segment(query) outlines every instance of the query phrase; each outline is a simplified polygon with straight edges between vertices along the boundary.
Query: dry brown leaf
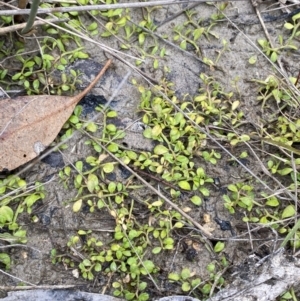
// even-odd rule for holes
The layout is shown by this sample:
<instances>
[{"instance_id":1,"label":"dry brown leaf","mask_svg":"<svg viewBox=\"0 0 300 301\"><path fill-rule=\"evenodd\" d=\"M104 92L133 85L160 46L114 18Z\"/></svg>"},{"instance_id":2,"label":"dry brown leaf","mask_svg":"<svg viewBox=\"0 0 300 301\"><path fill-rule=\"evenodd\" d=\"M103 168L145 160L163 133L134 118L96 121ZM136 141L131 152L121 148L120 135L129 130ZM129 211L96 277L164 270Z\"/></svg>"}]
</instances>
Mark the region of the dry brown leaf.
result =
<instances>
[{"instance_id":1,"label":"dry brown leaf","mask_svg":"<svg viewBox=\"0 0 300 301\"><path fill-rule=\"evenodd\" d=\"M84 91L72 97L60 96L39 95L35 96L24 96L13 99L5 99L0 101L0 171L7 170L12 170L33 159L39 155L56 137L62 127L72 113L76 105L94 86L104 73L111 63L110 59L96 77Z\"/></svg>"}]
</instances>

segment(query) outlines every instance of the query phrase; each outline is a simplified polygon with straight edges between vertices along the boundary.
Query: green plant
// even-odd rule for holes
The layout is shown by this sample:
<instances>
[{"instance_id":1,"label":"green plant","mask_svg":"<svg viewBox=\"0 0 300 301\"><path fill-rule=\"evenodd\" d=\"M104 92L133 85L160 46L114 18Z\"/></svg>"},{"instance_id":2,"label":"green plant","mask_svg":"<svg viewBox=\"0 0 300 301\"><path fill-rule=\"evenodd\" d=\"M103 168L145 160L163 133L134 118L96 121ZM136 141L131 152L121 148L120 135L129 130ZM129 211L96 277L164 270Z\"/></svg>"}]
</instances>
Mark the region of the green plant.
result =
<instances>
[{"instance_id":1,"label":"green plant","mask_svg":"<svg viewBox=\"0 0 300 301\"><path fill-rule=\"evenodd\" d=\"M190 269L186 268L184 268L181 272L180 274L175 273L171 273L168 275L168 279L171 281L176 281L181 282L181 288L184 293L188 292L194 289L200 285L202 279L195 277L195 273L191 272Z\"/></svg>"},{"instance_id":2,"label":"green plant","mask_svg":"<svg viewBox=\"0 0 300 301\"><path fill-rule=\"evenodd\" d=\"M299 28L299 23L298 21L300 17L300 14L298 13L292 17L292 23L288 22L285 23L284 26L287 30L292 30L292 32L289 38L289 41L293 40L293 39L298 37L300 33Z\"/></svg>"},{"instance_id":3,"label":"green plant","mask_svg":"<svg viewBox=\"0 0 300 301\"><path fill-rule=\"evenodd\" d=\"M223 195L223 198L225 202L224 205L229 211L230 213L234 213L235 211L234 207L238 206L246 209L249 211L251 211L254 205L263 206L256 201L255 200L255 195L253 190L254 188L253 186L242 183L237 183L235 184L231 184L227 186L229 193L229 195Z\"/></svg>"},{"instance_id":4,"label":"green plant","mask_svg":"<svg viewBox=\"0 0 300 301\"><path fill-rule=\"evenodd\" d=\"M45 197L42 184L37 182L29 187L25 181L19 177L15 176L9 176L0 181L0 240L9 243L27 243L26 230L22 229L18 222L18 218L21 213L25 211L30 214L35 203ZM2 252L0 255L0 263L4 265L5 269L9 269L11 265L11 261L10 256L6 253Z\"/></svg>"},{"instance_id":5,"label":"green plant","mask_svg":"<svg viewBox=\"0 0 300 301\"><path fill-rule=\"evenodd\" d=\"M261 47L263 52L269 57L270 57L270 60L274 63L276 62L281 51L285 49L290 49L297 50L297 47L294 45L289 43L291 42L289 40L286 45L285 42L284 44L283 38L280 34L278 37L278 41L280 46L276 47L277 48L272 48L267 40L263 39L258 39L258 43Z\"/></svg>"}]
</instances>

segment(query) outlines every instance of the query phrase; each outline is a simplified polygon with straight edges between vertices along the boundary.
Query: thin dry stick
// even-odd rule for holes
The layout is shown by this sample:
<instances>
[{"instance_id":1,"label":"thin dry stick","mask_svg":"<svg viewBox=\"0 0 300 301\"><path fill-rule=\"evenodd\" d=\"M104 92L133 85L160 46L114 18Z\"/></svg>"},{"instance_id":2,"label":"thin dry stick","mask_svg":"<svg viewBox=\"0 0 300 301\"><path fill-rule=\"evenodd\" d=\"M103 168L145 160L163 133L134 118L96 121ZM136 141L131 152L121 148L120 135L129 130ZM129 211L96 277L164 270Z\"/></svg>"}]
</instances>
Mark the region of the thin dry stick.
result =
<instances>
[{"instance_id":1,"label":"thin dry stick","mask_svg":"<svg viewBox=\"0 0 300 301\"><path fill-rule=\"evenodd\" d=\"M101 292L102 296L103 295L107 292L106 291L110 286L111 278L112 278L114 274L113 273L109 273L109 276L106 284L103 288ZM98 280L96 277L94 283Z\"/></svg>"},{"instance_id":2,"label":"thin dry stick","mask_svg":"<svg viewBox=\"0 0 300 301\"><path fill-rule=\"evenodd\" d=\"M274 8L269 8L261 12L265 13L273 11L279 10L283 9L281 7L278 7ZM287 8L298 5L298 3L294 3L294 4L285 5L284 8ZM276 5L278 5L278 1L277 3L273 3ZM270 5L269 7L271 7Z\"/></svg>"},{"instance_id":3,"label":"thin dry stick","mask_svg":"<svg viewBox=\"0 0 300 301\"><path fill-rule=\"evenodd\" d=\"M173 20L179 16L187 11L192 9L198 6L201 3L195 3L187 7L175 14L170 17L165 19L165 20L158 24L157 28L158 28L163 25Z\"/></svg>"},{"instance_id":4,"label":"thin dry stick","mask_svg":"<svg viewBox=\"0 0 300 301\"><path fill-rule=\"evenodd\" d=\"M18 277L12 275L6 272L1 269L0 268L0 272L10 277L19 281L30 285L36 288L37 286L38 288L38 286L22 279Z\"/></svg>"},{"instance_id":5,"label":"thin dry stick","mask_svg":"<svg viewBox=\"0 0 300 301\"><path fill-rule=\"evenodd\" d=\"M12 244L8 245L0 246L0 249L14 248L17 247L30 249L40 253L43 253L38 249L36 249L36 248L21 244ZM0 239L1 241L1 237Z\"/></svg>"},{"instance_id":6,"label":"thin dry stick","mask_svg":"<svg viewBox=\"0 0 300 301\"><path fill-rule=\"evenodd\" d=\"M184 0L180 1L157 1L143 2L123 3L107 5L90 5L74 7L61 7L57 8L39 9L36 14L41 14L57 12L72 12L87 11L94 10L105 11L111 9L116 9L121 8L125 9L130 8L136 8L156 6L169 5L188 3L194 2L199 3L204 3L208 0ZM30 13L30 9L21 9L19 10L4 10L0 11L0 15L17 15L21 14L25 15ZM212 1L216 3L224 0L219 0L217 1ZM245 1L243 0L234 0L237 1Z\"/></svg>"},{"instance_id":7,"label":"thin dry stick","mask_svg":"<svg viewBox=\"0 0 300 301\"><path fill-rule=\"evenodd\" d=\"M1 86L0 88L0 92L1 90L0 96L1 98L4 94L5 96L5 97L9 98L8 93L7 95L6 90L5 92Z\"/></svg>"},{"instance_id":8,"label":"thin dry stick","mask_svg":"<svg viewBox=\"0 0 300 301\"><path fill-rule=\"evenodd\" d=\"M2 35L6 34L10 32L14 32L21 29L25 28L26 24L27 23L21 23L21 24L9 26L7 27L0 28L0 35ZM62 19L55 18L51 19L48 19L47 21L52 23L59 22L65 22L69 20L69 19L66 18ZM34 22L33 26L37 26L44 25L46 22L43 20L39 20Z\"/></svg>"},{"instance_id":9,"label":"thin dry stick","mask_svg":"<svg viewBox=\"0 0 300 301\"><path fill-rule=\"evenodd\" d=\"M250 244L252 252L253 252L254 248L253 247L252 237L249 225L249 224L248 220L246 223L249 237ZM244 214L247 219L247 216L245 212L244 213Z\"/></svg>"},{"instance_id":10,"label":"thin dry stick","mask_svg":"<svg viewBox=\"0 0 300 301\"><path fill-rule=\"evenodd\" d=\"M74 288L78 289L78 284L73 284L75 285L48 285L30 286L0 286L0 290L5 291L19 291L26 290L41 289L49 290L62 289L67 289Z\"/></svg>"},{"instance_id":11,"label":"thin dry stick","mask_svg":"<svg viewBox=\"0 0 300 301\"><path fill-rule=\"evenodd\" d=\"M9 60L8 61L15 57L19 56L20 55L19 53L11 56L9 56L5 57L1 62L0 60L0 67L5 61ZM26 55L31 54L39 51L38 50L38 49L34 50L28 51L22 53L22 55ZM14 92L18 93L21 91L16 91ZM9 90L8 92L10 92Z\"/></svg>"}]
</instances>

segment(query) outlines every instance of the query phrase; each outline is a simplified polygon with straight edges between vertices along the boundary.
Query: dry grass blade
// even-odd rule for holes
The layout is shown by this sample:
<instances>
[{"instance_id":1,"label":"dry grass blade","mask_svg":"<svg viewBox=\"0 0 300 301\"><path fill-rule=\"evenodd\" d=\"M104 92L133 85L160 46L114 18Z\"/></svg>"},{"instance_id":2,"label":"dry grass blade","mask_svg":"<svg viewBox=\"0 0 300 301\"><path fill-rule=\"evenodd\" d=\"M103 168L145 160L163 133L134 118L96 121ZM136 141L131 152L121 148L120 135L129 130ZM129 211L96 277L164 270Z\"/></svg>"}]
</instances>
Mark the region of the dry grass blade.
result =
<instances>
[{"instance_id":1,"label":"dry grass blade","mask_svg":"<svg viewBox=\"0 0 300 301\"><path fill-rule=\"evenodd\" d=\"M14 25L6 27L0 28L0 35L2 35L6 34L10 32L14 32L21 29L25 28L26 24L27 23L21 23L23 24ZM48 22L53 22L51 23L60 22L66 22L70 19L60 19L54 18L52 19L48 19ZM46 23L44 20L39 20L34 22L33 27L43 25Z\"/></svg>"},{"instance_id":2,"label":"dry grass blade","mask_svg":"<svg viewBox=\"0 0 300 301\"><path fill-rule=\"evenodd\" d=\"M3 99L0 103L0 171L5 169L12 170L33 159L39 155L55 138L64 124L72 113L76 105L94 86L104 73L111 63L110 59L97 76L86 89L77 95L72 97L43 95L37 96L29 96L19 97L15 99Z\"/></svg>"},{"instance_id":3,"label":"dry grass blade","mask_svg":"<svg viewBox=\"0 0 300 301\"><path fill-rule=\"evenodd\" d=\"M66 7L46 8L38 9L37 14L51 13L58 12L63 12L86 11L97 10L104 11L110 9L125 8L123 9L132 8L136 8L156 6L165 5L170 5L188 3L203 3L207 0L195 0L175 1L171 1L167 0L165 1L151 1L143 3L141 2L123 3L103 5L90 5L80 6ZM31 10L29 9L22 9L18 10L4 10L0 11L0 15L10 15L29 14ZM220 0L213 2L222 2ZM244 1L242 0L234 0L237 1Z\"/></svg>"}]
</instances>

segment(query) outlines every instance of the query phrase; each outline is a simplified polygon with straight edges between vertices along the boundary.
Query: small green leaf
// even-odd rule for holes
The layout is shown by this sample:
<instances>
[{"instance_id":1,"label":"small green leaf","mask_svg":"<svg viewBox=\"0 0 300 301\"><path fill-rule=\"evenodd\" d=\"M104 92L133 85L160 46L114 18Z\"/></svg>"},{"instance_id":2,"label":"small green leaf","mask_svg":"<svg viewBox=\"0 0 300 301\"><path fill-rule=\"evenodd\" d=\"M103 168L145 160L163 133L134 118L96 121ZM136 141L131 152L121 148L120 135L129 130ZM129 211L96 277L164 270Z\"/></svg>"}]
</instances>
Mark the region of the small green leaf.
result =
<instances>
[{"instance_id":1,"label":"small green leaf","mask_svg":"<svg viewBox=\"0 0 300 301\"><path fill-rule=\"evenodd\" d=\"M179 187L184 190L191 190L191 186L190 186L189 182L185 181L179 181L178 184Z\"/></svg>"},{"instance_id":2,"label":"small green leaf","mask_svg":"<svg viewBox=\"0 0 300 301\"><path fill-rule=\"evenodd\" d=\"M82 206L82 199L80 199L76 201L73 205L73 212L77 213L78 212L79 212Z\"/></svg>"},{"instance_id":3,"label":"small green leaf","mask_svg":"<svg viewBox=\"0 0 300 301\"><path fill-rule=\"evenodd\" d=\"M180 277L178 274L174 273L170 273L168 276L169 281L170 280L177 281L181 278Z\"/></svg>"},{"instance_id":4,"label":"small green leaf","mask_svg":"<svg viewBox=\"0 0 300 301\"><path fill-rule=\"evenodd\" d=\"M115 111L109 111L106 115L107 117L112 118L117 116L117 112Z\"/></svg>"},{"instance_id":5,"label":"small green leaf","mask_svg":"<svg viewBox=\"0 0 300 301\"><path fill-rule=\"evenodd\" d=\"M271 197L267 200L266 205L273 207L277 207L279 204L279 202L277 198L273 196L274 197Z\"/></svg>"},{"instance_id":6,"label":"small green leaf","mask_svg":"<svg viewBox=\"0 0 300 301\"><path fill-rule=\"evenodd\" d=\"M97 176L94 174L89 174L87 182L87 187L90 193L92 193L97 185L98 185L99 182Z\"/></svg>"},{"instance_id":7,"label":"small green leaf","mask_svg":"<svg viewBox=\"0 0 300 301\"><path fill-rule=\"evenodd\" d=\"M90 24L87 28L89 31L93 31L93 30L97 29L98 25L96 22L94 22Z\"/></svg>"},{"instance_id":8,"label":"small green leaf","mask_svg":"<svg viewBox=\"0 0 300 301\"><path fill-rule=\"evenodd\" d=\"M37 200L41 199L41 196L38 194L34 194L30 195L25 198L25 202L28 207L31 207Z\"/></svg>"},{"instance_id":9,"label":"small green leaf","mask_svg":"<svg viewBox=\"0 0 300 301\"><path fill-rule=\"evenodd\" d=\"M57 34L58 32L56 29L52 28L48 28L47 31L48 34Z\"/></svg>"},{"instance_id":10,"label":"small green leaf","mask_svg":"<svg viewBox=\"0 0 300 301\"><path fill-rule=\"evenodd\" d=\"M2 224L3 225L7 222L11 222L13 219L13 215L14 215L13 211L10 207L6 206L2 206L1 208L0 206L0 225L2 228Z\"/></svg>"},{"instance_id":11,"label":"small green leaf","mask_svg":"<svg viewBox=\"0 0 300 301\"><path fill-rule=\"evenodd\" d=\"M200 38L204 31L204 30L203 26L202 28L198 28L193 31L194 41L198 40Z\"/></svg>"},{"instance_id":12,"label":"small green leaf","mask_svg":"<svg viewBox=\"0 0 300 301\"><path fill-rule=\"evenodd\" d=\"M282 214L282 219L294 216L295 214L295 209L294 205L288 205L284 210Z\"/></svg>"},{"instance_id":13,"label":"small green leaf","mask_svg":"<svg viewBox=\"0 0 300 301\"><path fill-rule=\"evenodd\" d=\"M34 90L38 91L40 83L38 79L35 79L33 82L33 86Z\"/></svg>"},{"instance_id":14,"label":"small green leaf","mask_svg":"<svg viewBox=\"0 0 300 301\"><path fill-rule=\"evenodd\" d=\"M284 27L289 30L292 30L294 27L294 25L290 23L288 23L288 22L284 24Z\"/></svg>"},{"instance_id":15,"label":"small green leaf","mask_svg":"<svg viewBox=\"0 0 300 301\"><path fill-rule=\"evenodd\" d=\"M126 291L125 295L125 299L128 300L133 300L135 298L135 294L130 292Z\"/></svg>"},{"instance_id":16,"label":"small green leaf","mask_svg":"<svg viewBox=\"0 0 300 301\"><path fill-rule=\"evenodd\" d=\"M187 282L185 282L183 283L181 289L182 287L182 291L187 292L191 290L191 287L189 283Z\"/></svg>"},{"instance_id":17,"label":"small green leaf","mask_svg":"<svg viewBox=\"0 0 300 301\"><path fill-rule=\"evenodd\" d=\"M202 199L198 196L194 195L191 199L192 203L193 203L198 206L200 206L202 203Z\"/></svg>"},{"instance_id":18,"label":"small green leaf","mask_svg":"<svg viewBox=\"0 0 300 301\"><path fill-rule=\"evenodd\" d=\"M116 132L117 129L115 125L113 124L108 124L106 127L106 129L110 132Z\"/></svg>"},{"instance_id":19,"label":"small green leaf","mask_svg":"<svg viewBox=\"0 0 300 301\"><path fill-rule=\"evenodd\" d=\"M75 166L78 172L79 170L81 172L83 169L83 162L81 161L77 161L75 164Z\"/></svg>"},{"instance_id":20,"label":"small green leaf","mask_svg":"<svg viewBox=\"0 0 300 301\"><path fill-rule=\"evenodd\" d=\"M208 264L206 269L208 270L206 271L213 272L215 269L215 264L211 263L209 264Z\"/></svg>"},{"instance_id":21,"label":"small green leaf","mask_svg":"<svg viewBox=\"0 0 300 301\"><path fill-rule=\"evenodd\" d=\"M87 131L94 133L97 131L97 125L93 122L89 122L86 127Z\"/></svg>"},{"instance_id":22,"label":"small green leaf","mask_svg":"<svg viewBox=\"0 0 300 301\"><path fill-rule=\"evenodd\" d=\"M85 59L89 58L89 55L86 53L79 51L77 52L75 52L74 57L81 59Z\"/></svg>"},{"instance_id":23,"label":"small green leaf","mask_svg":"<svg viewBox=\"0 0 300 301\"><path fill-rule=\"evenodd\" d=\"M13 77L12 75L12 80L18 80L22 75L21 71L20 73L16 73Z\"/></svg>"},{"instance_id":24,"label":"small green leaf","mask_svg":"<svg viewBox=\"0 0 300 301\"><path fill-rule=\"evenodd\" d=\"M118 151L119 148L117 144L115 143L110 143L107 148L110 152L114 153Z\"/></svg>"},{"instance_id":25,"label":"small green leaf","mask_svg":"<svg viewBox=\"0 0 300 301\"><path fill-rule=\"evenodd\" d=\"M180 44L180 48L184 50L186 50L186 46L187 46L186 40L183 40Z\"/></svg>"},{"instance_id":26,"label":"small green leaf","mask_svg":"<svg viewBox=\"0 0 300 301\"><path fill-rule=\"evenodd\" d=\"M184 280L188 279L189 277L190 279L191 274L190 270L188 268L184 268L181 273L181 278Z\"/></svg>"},{"instance_id":27,"label":"small green leaf","mask_svg":"<svg viewBox=\"0 0 300 301\"><path fill-rule=\"evenodd\" d=\"M73 115L69 118L69 121L74 124L78 123L79 122L79 118L77 116Z\"/></svg>"},{"instance_id":28,"label":"small green leaf","mask_svg":"<svg viewBox=\"0 0 300 301\"><path fill-rule=\"evenodd\" d=\"M248 135L244 134L240 136L240 140L245 142L250 140L250 137Z\"/></svg>"},{"instance_id":29,"label":"small green leaf","mask_svg":"<svg viewBox=\"0 0 300 301\"><path fill-rule=\"evenodd\" d=\"M143 45L143 44L145 40L145 34L144 33L140 33L138 37L139 44L142 45Z\"/></svg>"},{"instance_id":30,"label":"small green leaf","mask_svg":"<svg viewBox=\"0 0 300 301\"><path fill-rule=\"evenodd\" d=\"M237 101L234 101L232 104L231 110L233 111L236 110L237 106L238 107L240 103L237 99Z\"/></svg>"},{"instance_id":31,"label":"small green leaf","mask_svg":"<svg viewBox=\"0 0 300 301\"><path fill-rule=\"evenodd\" d=\"M205 196L208 197L210 194L209 190L205 187L201 187L200 189L199 187L199 191Z\"/></svg>"},{"instance_id":32,"label":"small green leaf","mask_svg":"<svg viewBox=\"0 0 300 301\"><path fill-rule=\"evenodd\" d=\"M292 20L295 21L299 19L300 17L300 13L297 14L292 17Z\"/></svg>"},{"instance_id":33,"label":"small green leaf","mask_svg":"<svg viewBox=\"0 0 300 301\"><path fill-rule=\"evenodd\" d=\"M162 155L169 152L168 148L164 147L166 146L161 145L157 145L154 149L154 154L158 155Z\"/></svg>"},{"instance_id":34,"label":"small green leaf","mask_svg":"<svg viewBox=\"0 0 300 301\"><path fill-rule=\"evenodd\" d=\"M278 56L276 52L274 50L271 55L270 59L274 64L277 60Z\"/></svg>"},{"instance_id":35,"label":"small green leaf","mask_svg":"<svg viewBox=\"0 0 300 301\"><path fill-rule=\"evenodd\" d=\"M156 125L152 128L151 133L152 131L152 136L156 137L160 135L162 131L162 127L160 125Z\"/></svg>"},{"instance_id":36,"label":"small green leaf","mask_svg":"<svg viewBox=\"0 0 300 301\"><path fill-rule=\"evenodd\" d=\"M141 272L143 275L147 275L152 272L155 267L154 263L150 260L147 260L143 262L143 269L142 267Z\"/></svg>"},{"instance_id":37,"label":"small green leaf","mask_svg":"<svg viewBox=\"0 0 300 301\"><path fill-rule=\"evenodd\" d=\"M6 270L10 269L11 260L10 259L9 255L5 253L0 253L0 262L5 265L5 268Z\"/></svg>"},{"instance_id":38,"label":"small green leaf","mask_svg":"<svg viewBox=\"0 0 300 301\"><path fill-rule=\"evenodd\" d=\"M110 193L114 193L116 190L116 186L117 188L116 183L112 182L110 182L108 186L108 190Z\"/></svg>"},{"instance_id":39,"label":"small green leaf","mask_svg":"<svg viewBox=\"0 0 300 301\"><path fill-rule=\"evenodd\" d=\"M43 54L42 57L43 61L44 60L52 61L56 59L52 56L48 54Z\"/></svg>"},{"instance_id":40,"label":"small green leaf","mask_svg":"<svg viewBox=\"0 0 300 301\"><path fill-rule=\"evenodd\" d=\"M100 263L96 263L95 267L94 265L94 269L96 272L100 272L102 268L101 264Z\"/></svg>"},{"instance_id":41,"label":"small green leaf","mask_svg":"<svg viewBox=\"0 0 300 301\"><path fill-rule=\"evenodd\" d=\"M108 163L106 163L103 167L103 171L106 173L111 173L114 169L114 164L110 162Z\"/></svg>"},{"instance_id":42,"label":"small green leaf","mask_svg":"<svg viewBox=\"0 0 300 301\"><path fill-rule=\"evenodd\" d=\"M290 173L294 170L291 168L287 168L289 167L282 169L277 171L279 174L284 176L285 175L291 174Z\"/></svg>"},{"instance_id":43,"label":"small green leaf","mask_svg":"<svg viewBox=\"0 0 300 301\"><path fill-rule=\"evenodd\" d=\"M214 247L214 251L217 253L221 252L224 248L225 247L225 243L218 241L216 245Z\"/></svg>"},{"instance_id":44,"label":"small green leaf","mask_svg":"<svg viewBox=\"0 0 300 301\"><path fill-rule=\"evenodd\" d=\"M230 184L229 186L228 184L228 188L227 186L228 190L229 190L233 192L237 192L238 190L236 186L232 184Z\"/></svg>"},{"instance_id":45,"label":"small green leaf","mask_svg":"<svg viewBox=\"0 0 300 301\"><path fill-rule=\"evenodd\" d=\"M181 228L185 225L181 222L177 222L174 224L174 228Z\"/></svg>"},{"instance_id":46,"label":"small green leaf","mask_svg":"<svg viewBox=\"0 0 300 301\"><path fill-rule=\"evenodd\" d=\"M155 254L157 254L161 252L162 248L160 247L156 247L152 249L152 253Z\"/></svg>"},{"instance_id":47,"label":"small green leaf","mask_svg":"<svg viewBox=\"0 0 300 301\"><path fill-rule=\"evenodd\" d=\"M257 60L257 56L255 54L253 57L252 55L249 59L249 63L251 64L255 64Z\"/></svg>"}]
</instances>

